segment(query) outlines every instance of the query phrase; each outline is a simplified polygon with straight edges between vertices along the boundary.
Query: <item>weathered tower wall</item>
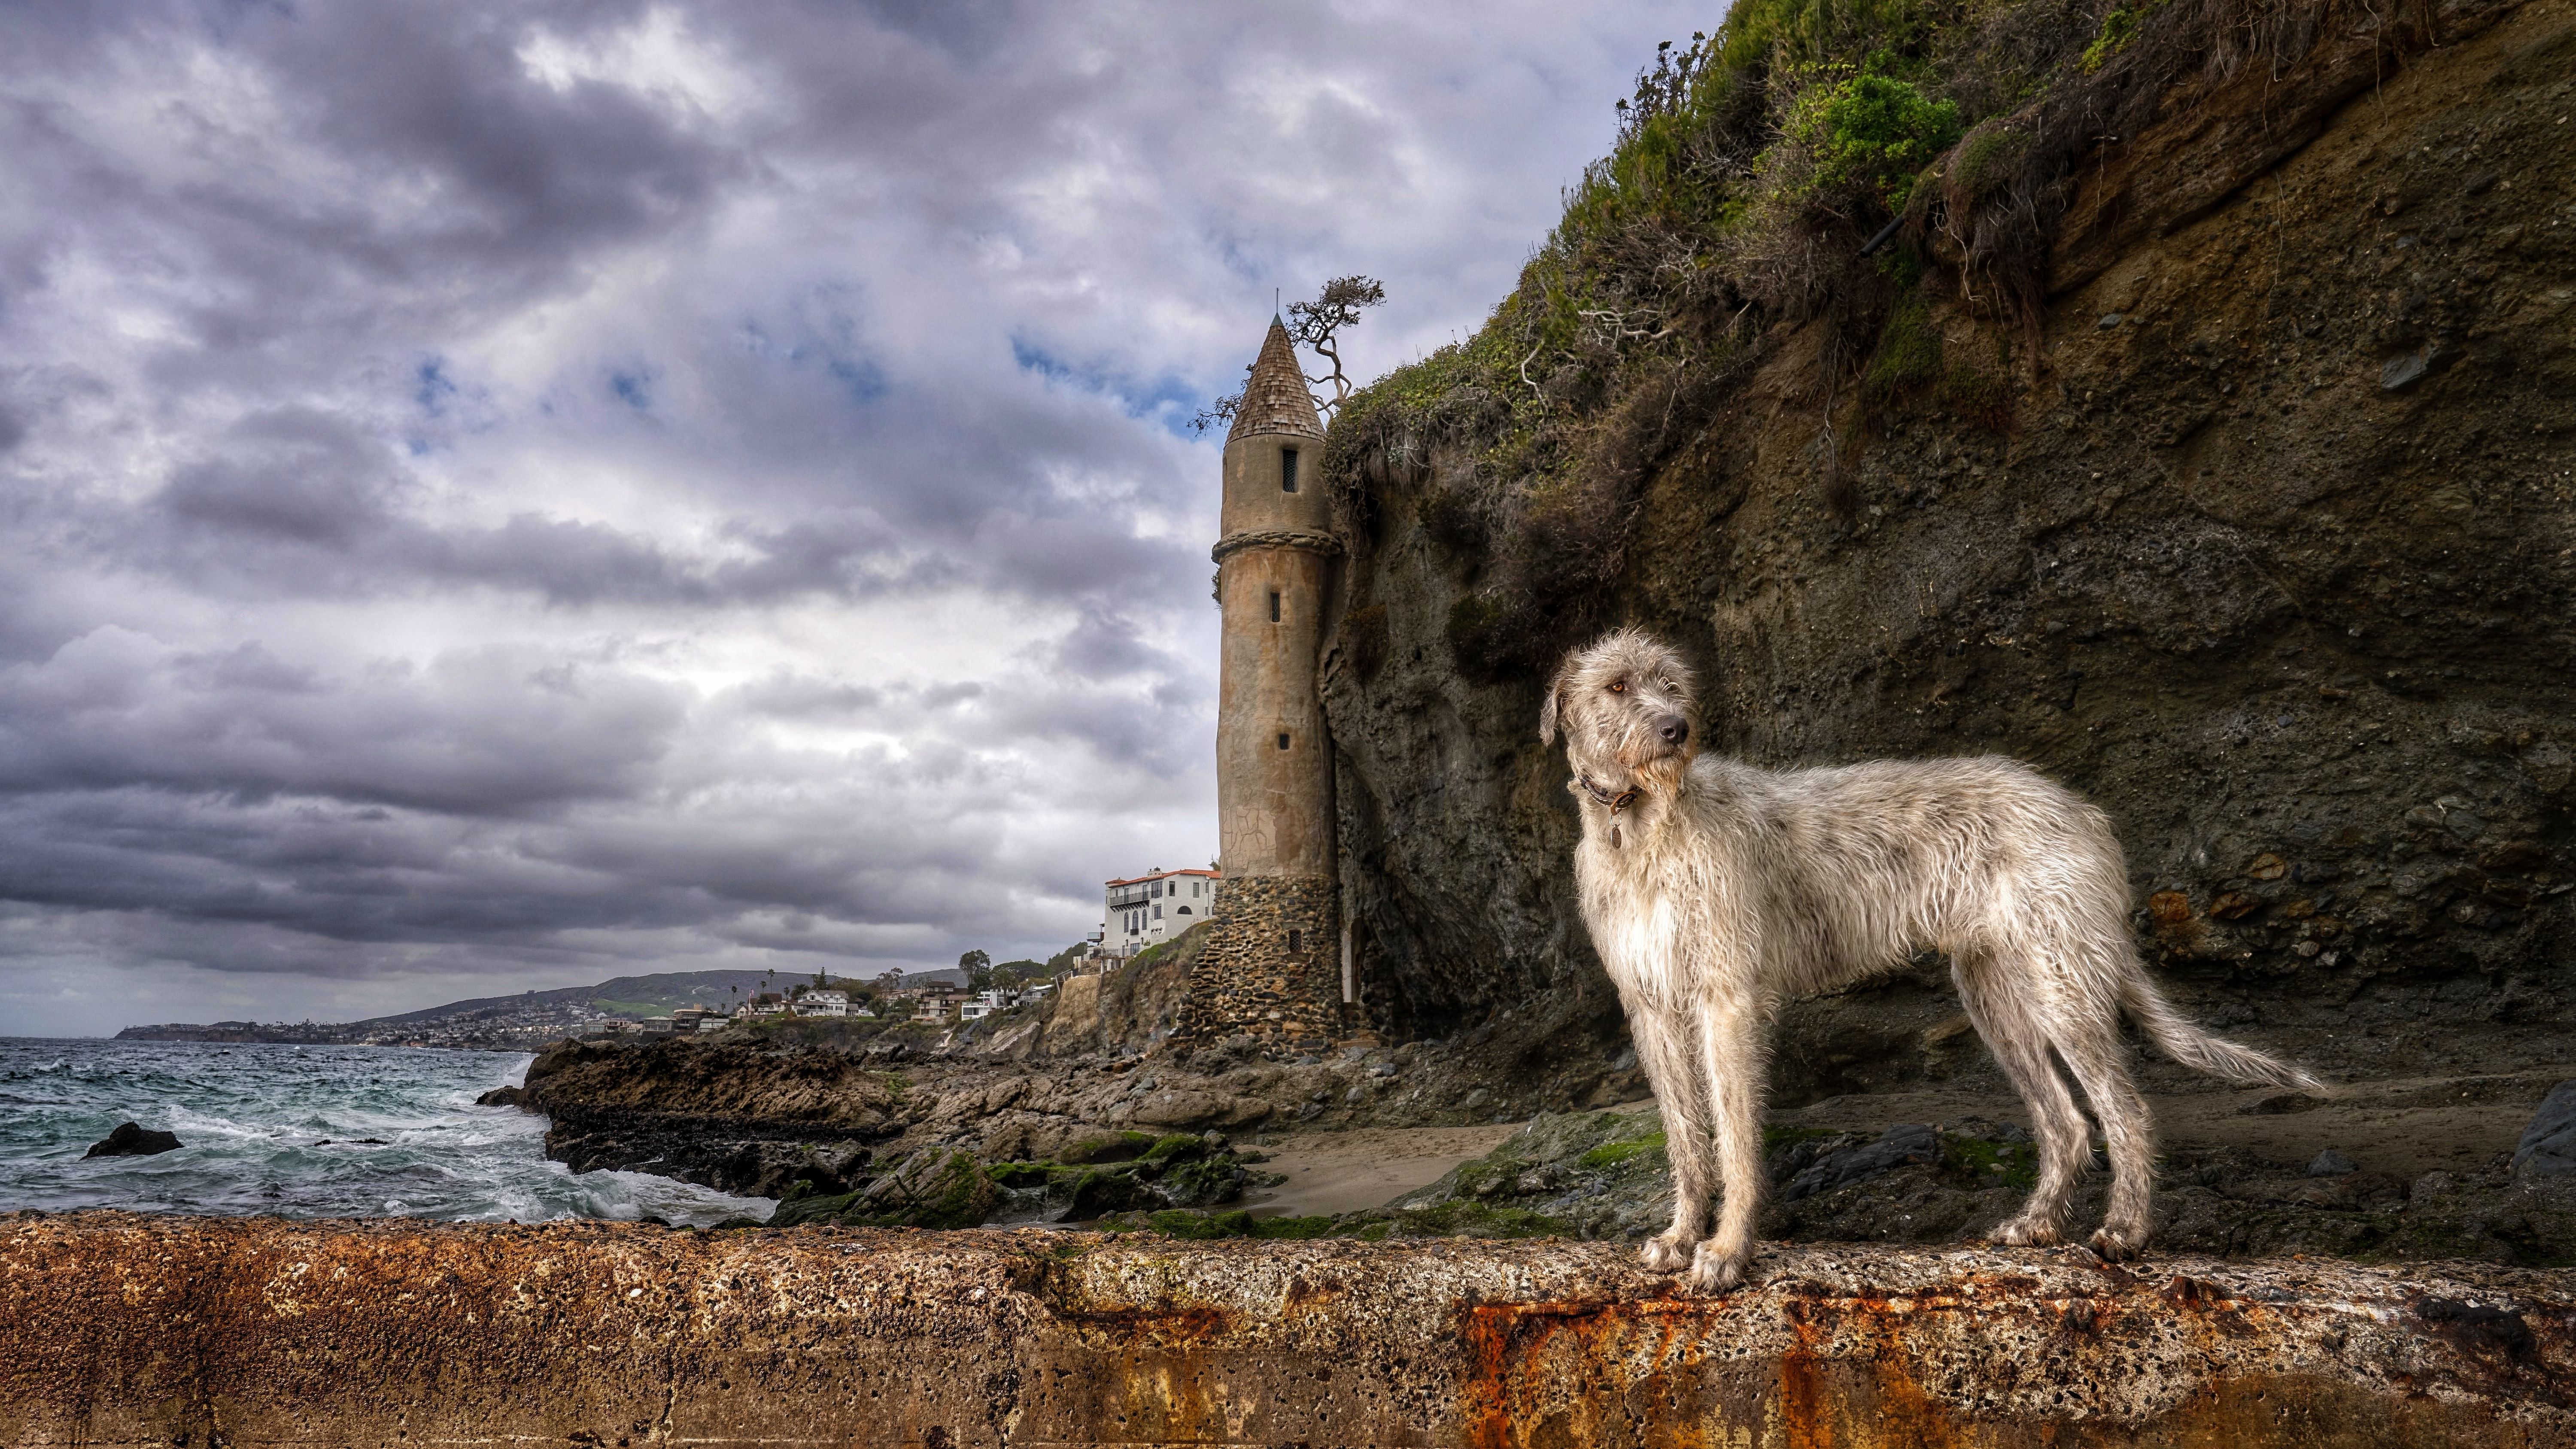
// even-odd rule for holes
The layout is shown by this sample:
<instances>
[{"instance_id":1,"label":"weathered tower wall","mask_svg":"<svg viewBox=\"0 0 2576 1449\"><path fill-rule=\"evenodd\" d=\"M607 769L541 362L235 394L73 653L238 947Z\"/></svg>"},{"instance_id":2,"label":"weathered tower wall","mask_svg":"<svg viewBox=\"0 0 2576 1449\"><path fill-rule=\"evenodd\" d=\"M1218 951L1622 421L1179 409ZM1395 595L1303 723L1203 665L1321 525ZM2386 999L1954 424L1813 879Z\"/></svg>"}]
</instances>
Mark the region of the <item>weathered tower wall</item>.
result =
<instances>
[{"instance_id":1,"label":"weathered tower wall","mask_svg":"<svg viewBox=\"0 0 2576 1449\"><path fill-rule=\"evenodd\" d=\"M1246 1033L1295 1045L1319 1045L1334 1036L1339 989L1332 757L1317 678L1336 541L1319 475L1323 430L1285 330L1274 319L1224 451L1218 593L1222 611L1218 777L1222 874L1212 936L1198 960L1182 1030L1190 1038Z\"/></svg>"}]
</instances>

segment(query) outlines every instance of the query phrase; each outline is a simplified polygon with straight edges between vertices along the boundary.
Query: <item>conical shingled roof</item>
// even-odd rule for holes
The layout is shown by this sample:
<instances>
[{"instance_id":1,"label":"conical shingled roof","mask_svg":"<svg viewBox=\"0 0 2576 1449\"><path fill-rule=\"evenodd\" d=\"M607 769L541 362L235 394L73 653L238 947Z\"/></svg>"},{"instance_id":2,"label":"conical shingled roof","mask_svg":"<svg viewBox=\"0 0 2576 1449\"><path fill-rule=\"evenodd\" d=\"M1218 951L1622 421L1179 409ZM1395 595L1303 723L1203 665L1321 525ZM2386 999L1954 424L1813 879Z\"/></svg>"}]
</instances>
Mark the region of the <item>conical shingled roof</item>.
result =
<instances>
[{"instance_id":1,"label":"conical shingled roof","mask_svg":"<svg viewBox=\"0 0 2576 1449\"><path fill-rule=\"evenodd\" d=\"M1249 375L1242 403L1229 432L1228 439L1267 433L1292 433L1320 438L1323 434L1320 416L1305 381L1292 339L1276 315Z\"/></svg>"}]
</instances>

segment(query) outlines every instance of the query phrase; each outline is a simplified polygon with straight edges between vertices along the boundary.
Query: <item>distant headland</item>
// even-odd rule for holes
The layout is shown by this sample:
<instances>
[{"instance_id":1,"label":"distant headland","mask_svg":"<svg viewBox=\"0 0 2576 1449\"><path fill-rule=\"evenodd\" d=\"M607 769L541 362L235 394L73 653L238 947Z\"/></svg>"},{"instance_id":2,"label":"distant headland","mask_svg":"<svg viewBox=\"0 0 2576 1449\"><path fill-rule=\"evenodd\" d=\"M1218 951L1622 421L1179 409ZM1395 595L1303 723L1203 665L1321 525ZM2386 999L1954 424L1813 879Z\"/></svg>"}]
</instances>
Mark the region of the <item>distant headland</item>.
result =
<instances>
[{"instance_id":1,"label":"distant headland","mask_svg":"<svg viewBox=\"0 0 2576 1449\"><path fill-rule=\"evenodd\" d=\"M741 968L619 977L590 986L527 991L519 994L467 999L415 1011L345 1023L228 1021L130 1026L115 1034L118 1040L331 1045L387 1045L489 1050L533 1050L550 1042L595 1029L605 1021L660 1016L690 1004L721 1006L741 1002L777 978L777 973ZM906 976L907 983L957 978L959 971L947 969Z\"/></svg>"}]
</instances>

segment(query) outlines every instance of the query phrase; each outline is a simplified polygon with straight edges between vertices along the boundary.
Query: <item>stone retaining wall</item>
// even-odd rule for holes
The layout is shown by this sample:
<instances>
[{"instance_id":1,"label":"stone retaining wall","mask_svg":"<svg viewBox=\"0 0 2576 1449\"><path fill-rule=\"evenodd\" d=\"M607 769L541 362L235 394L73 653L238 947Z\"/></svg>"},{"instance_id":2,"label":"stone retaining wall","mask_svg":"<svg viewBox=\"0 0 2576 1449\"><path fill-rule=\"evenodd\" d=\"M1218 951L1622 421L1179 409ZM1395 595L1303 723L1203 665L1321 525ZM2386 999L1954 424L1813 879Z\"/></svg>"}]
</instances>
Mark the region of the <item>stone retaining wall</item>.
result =
<instances>
[{"instance_id":1,"label":"stone retaining wall","mask_svg":"<svg viewBox=\"0 0 2576 1449\"><path fill-rule=\"evenodd\" d=\"M586 1222L533 1227L96 1215L0 1219L0 1441L11 1448L444 1444L782 1446L1184 1445L2057 1445L2403 1446L2576 1444L2576 1272L2167 1259L2130 1271L2056 1251L1785 1249L1755 1259L1756 1283L1726 1298L1686 1297L1619 1246L1576 1243L1188 1243L1046 1231L921 1233L810 1229L708 1233Z\"/></svg>"}]
</instances>

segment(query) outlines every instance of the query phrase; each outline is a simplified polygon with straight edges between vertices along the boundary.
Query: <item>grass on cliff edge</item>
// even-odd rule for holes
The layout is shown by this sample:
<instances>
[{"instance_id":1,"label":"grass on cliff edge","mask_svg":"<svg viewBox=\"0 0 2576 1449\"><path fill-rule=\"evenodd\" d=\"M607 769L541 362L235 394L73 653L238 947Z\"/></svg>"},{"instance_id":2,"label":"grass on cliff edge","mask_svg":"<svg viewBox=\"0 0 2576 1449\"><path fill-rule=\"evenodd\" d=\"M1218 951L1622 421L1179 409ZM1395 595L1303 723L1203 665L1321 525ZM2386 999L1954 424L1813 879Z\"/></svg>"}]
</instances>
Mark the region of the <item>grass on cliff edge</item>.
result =
<instances>
[{"instance_id":1,"label":"grass on cliff edge","mask_svg":"<svg viewBox=\"0 0 2576 1449\"><path fill-rule=\"evenodd\" d=\"M1448 623L1460 669L1487 682L1524 676L1601 622L1648 480L1777 341L1774 323L1824 321L1818 393L1857 417L1818 417L1819 437L1841 447L1868 417L1919 399L2001 432L2012 428L2029 333L2044 301L2047 257L2070 177L2103 135L2126 135L2149 123L2177 83L2296 63L2325 35L2373 22L2357 0L1738 0L1715 31L1659 50L1622 103L1616 144L1567 191L1559 221L1478 333L1363 387L1336 413L1324 465L1342 525L1364 546L1381 491L1398 481L1417 494L1422 524L1484 569ZM1934 302L1985 319L1994 345L1946 359L1926 320ZM1847 515L1859 504L1838 467L1821 469L1825 503ZM1435 447L1474 460L1434 481L1427 464ZM1905 223L1892 245L1864 258L1863 244L1893 220Z\"/></svg>"}]
</instances>

